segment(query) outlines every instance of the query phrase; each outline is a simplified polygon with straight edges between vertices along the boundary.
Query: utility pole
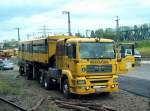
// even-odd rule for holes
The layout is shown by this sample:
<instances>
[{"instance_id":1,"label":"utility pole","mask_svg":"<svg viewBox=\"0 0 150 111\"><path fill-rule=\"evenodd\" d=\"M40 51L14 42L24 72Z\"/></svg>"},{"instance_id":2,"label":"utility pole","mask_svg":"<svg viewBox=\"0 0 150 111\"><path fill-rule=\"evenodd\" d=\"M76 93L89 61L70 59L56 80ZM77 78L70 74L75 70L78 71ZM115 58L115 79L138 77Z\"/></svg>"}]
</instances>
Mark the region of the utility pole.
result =
<instances>
[{"instance_id":1,"label":"utility pole","mask_svg":"<svg viewBox=\"0 0 150 111\"><path fill-rule=\"evenodd\" d=\"M119 39L119 22L120 18L119 20L118 16L116 16L116 21L115 19L116 23L116 30L117 42Z\"/></svg>"},{"instance_id":2,"label":"utility pole","mask_svg":"<svg viewBox=\"0 0 150 111\"><path fill-rule=\"evenodd\" d=\"M16 28L18 36L18 41L20 41L20 28L18 27Z\"/></svg>"},{"instance_id":3,"label":"utility pole","mask_svg":"<svg viewBox=\"0 0 150 111\"><path fill-rule=\"evenodd\" d=\"M63 14L67 14L68 18L68 32L69 36L73 35L71 33L71 27L70 16L70 12L68 11L62 11Z\"/></svg>"},{"instance_id":4,"label":"utility pole","mask_svg":"<svg viewBox=\"0 0 150 111\"><path fill-rule=\"evenodd\" d=\"M46 26L44 24L43 29L43 34L46 39Z\"/></svg>"},{"instance_id":5,"label":"utility pole","mask_svg":"<svg viewBox=\"0 0 150 111\"><path fill-rule=\"evenodd\" d=\"M19 49L20 36L20 28L18 27L14 29L17 30L18 37L17 48Z\"/></svg>"}]
</instances>

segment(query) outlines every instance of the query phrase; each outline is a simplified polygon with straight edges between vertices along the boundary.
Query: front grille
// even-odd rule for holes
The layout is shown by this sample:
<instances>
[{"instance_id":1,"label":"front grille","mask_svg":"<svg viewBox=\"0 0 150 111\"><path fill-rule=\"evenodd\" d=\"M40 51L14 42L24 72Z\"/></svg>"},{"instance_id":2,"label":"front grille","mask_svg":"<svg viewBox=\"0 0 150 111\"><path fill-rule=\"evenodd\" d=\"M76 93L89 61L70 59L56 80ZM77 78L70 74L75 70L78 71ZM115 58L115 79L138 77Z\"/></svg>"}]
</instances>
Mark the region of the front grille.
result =
<instances>
[{"instance_id":1,"label":"front grille","mask_svg":"<svg viewBox=\"0 0 150 111\"><path fill-rule=\"evenodd\" d=\"M99 80L95 81L89 81L92 83L107 83L109 81L107 80Z\"/></svg>"},{"instance_id":2,"label":"front grille","mask_svg":"<svg viewBox=\"0 0 150 111\"><path fill-rule=\"evenodd\" d=\"M87 73L102 73L105 72L103 73L112 72L112 65L110 64L108 65L87 65L87 68L86 69Z\"/></svg>"}]
</instances>

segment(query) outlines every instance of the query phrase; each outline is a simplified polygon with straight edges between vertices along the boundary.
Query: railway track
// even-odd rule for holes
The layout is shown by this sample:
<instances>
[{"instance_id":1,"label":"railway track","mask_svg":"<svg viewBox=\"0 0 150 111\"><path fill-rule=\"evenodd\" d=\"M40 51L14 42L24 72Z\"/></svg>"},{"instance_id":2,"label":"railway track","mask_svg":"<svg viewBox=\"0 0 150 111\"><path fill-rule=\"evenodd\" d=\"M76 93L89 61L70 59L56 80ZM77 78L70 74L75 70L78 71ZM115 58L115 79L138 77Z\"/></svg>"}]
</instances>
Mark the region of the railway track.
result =
<instances>
[{"instance_id":1,"label":"railway track","mask_svg":"<svg viewBox=\"0 0 150 111\"><path fill-rule=\"evenodd\" d=\"M0 97L0 101L1 101L8 104L17 109L21 111L28 111L26 109L22 108L22 107L15 104L9 101L4 98Z\"/></svg>"}]
</instances>

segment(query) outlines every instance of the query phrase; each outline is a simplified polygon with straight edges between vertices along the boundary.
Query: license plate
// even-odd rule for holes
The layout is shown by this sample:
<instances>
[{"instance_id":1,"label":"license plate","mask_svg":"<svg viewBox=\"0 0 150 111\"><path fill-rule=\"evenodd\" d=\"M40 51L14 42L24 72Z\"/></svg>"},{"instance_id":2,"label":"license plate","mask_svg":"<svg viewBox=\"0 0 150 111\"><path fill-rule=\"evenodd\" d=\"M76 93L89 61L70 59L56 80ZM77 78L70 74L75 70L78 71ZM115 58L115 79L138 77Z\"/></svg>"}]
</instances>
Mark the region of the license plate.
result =
<instances>
[{"instance_id":1,"label":"license plate","mask_svg":"<svg viewBox=\"0 0 150 111\"><path fill-rule=\"evenodd\" d=\"M104 89L105 88L107 87L105 86L96 86L92 87L94 88L96 92L102 92Z\"/></svg>"}]
</instances>

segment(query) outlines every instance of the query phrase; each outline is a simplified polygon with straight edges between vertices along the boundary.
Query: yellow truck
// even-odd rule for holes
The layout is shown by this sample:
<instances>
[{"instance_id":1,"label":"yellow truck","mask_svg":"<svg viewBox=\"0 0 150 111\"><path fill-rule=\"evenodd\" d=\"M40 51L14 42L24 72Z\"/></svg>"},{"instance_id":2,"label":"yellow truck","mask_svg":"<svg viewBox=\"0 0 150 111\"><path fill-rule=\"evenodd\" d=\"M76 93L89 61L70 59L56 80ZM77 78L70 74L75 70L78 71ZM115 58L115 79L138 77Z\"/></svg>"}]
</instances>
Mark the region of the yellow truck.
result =
<instances>
[{"instance_id":1,"label":"yellow truck","mask_svg":"<svg viewBox=\"0 0 150 111\"><path fill-rule=\"evenodd\" d=\"M134 56L135 62L132 57L131 59L133 60L131 60L132 64L137 66L141 65L141 55L138 50L137 50L134 48L135 44L133 43L121 43L119 44L121 48L120 53L122 58Z\"/></svg>"},{"instance_id":2,"label":"yellow truck","mask_svg":"<svg viewBox=\"0 0 150 111\"><path fill-rule=\"evenodd\" d=\"M17 54L17 50L15 49L4 49L6 50L1 50L0 53L0 57L4 58L8 58L14 56L18 55Z\"/></svg>"},{"instance_id":3,"label":"yellow truck","mask_svg":"<svg viewBox=\"0 0 150 111\"><path fill-rule=\"evenodd\" d=\"M20 42L18 55L19 57L19 71L21 75L25 75L26 79L34 79L38 80L41 85L46 89L50 89L55 88L56 85L60 87L60 91L62 91L65 97L68 98L72 96L72 94L85 95L85 94L98 93L104 92L107 93L113 92L118 90L118 81L117 83L118 75L116 74L123 73L127 73L128 69L130 69L129 65L130 61L133 56L121 58L119 50L117 50L116 45L114 41L110 39L94 38L81 38L74 36L48 36L50 37Z\"/></svg>"}]
</instances>

